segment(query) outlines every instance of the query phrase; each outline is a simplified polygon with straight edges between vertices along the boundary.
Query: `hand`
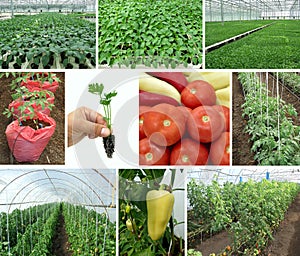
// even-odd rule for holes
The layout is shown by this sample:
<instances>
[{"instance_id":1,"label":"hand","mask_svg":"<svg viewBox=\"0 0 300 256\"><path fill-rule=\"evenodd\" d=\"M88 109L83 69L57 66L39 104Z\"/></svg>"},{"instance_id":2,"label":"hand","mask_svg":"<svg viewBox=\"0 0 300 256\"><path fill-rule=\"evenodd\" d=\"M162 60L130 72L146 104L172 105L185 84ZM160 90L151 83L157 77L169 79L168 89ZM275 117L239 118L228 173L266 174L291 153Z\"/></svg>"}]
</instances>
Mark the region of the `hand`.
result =
<instances>
[{"instance_id":1,"label":"hand","mask_svg":"<svg viewBox=\"0 0 300 256\"><path fill-rule=\"evenodd\" d=\"M87 135L91 140L97 137L106 137L110 135L111 131L107 128L106 123L102 115L95 111L86 107L80 107L68 115L68 146L72 146L80 141Z\"/></svg>"}]
</instances>

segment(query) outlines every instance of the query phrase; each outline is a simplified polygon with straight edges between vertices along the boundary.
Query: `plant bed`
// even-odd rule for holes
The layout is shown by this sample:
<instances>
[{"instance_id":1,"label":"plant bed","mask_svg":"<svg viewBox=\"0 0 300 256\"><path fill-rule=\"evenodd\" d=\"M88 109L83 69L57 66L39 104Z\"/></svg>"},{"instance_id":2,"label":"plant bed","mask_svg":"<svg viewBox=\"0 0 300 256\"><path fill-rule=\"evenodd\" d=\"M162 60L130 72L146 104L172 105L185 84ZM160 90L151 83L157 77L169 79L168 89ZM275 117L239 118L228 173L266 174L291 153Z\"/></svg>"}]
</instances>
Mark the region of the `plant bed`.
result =
<instances>
[{"instance_id":1,"label":"plant bed","mask_svg":"<svg viewBox=\"0 0 300 256\"><path fill-rule=\"evenodd\" d=\"M61 81L60 85L56 92L55 101L55 106L51 112L51 116L56 122L56 130L48 144L38 160L30 163L35 165L46 164L65 164L65 130L64 126L65 120L65 109L64 102L65 100L64 83L65 82L64 73L57 72L56 75ZM0 118L1 125L0 130L0 164L21 164L13 158L10 150L8 146L5 134L6 127L11 121L3 115L1 113ZM15 78L11 74L7 79L4 75L0 80L0 84L2 85L0 88L0 112L2 113L7 106L9 105L11 97L11 92L9 86Z\"/></svg>"},{"instance_id":2,"label":"plant bed","mask_svg":"<svg viewBox=\"0 0 300 256\"><path fill-rule=\"evenodd\" d=\"M29 119L29 116L24 122L22 121L16 120L9 124L5 132L10 150L18 162L33 162L38 160L43 151L47 145L56 128L56 124L55 120L41 113L37 113L37 117L33 119Z\"/></svg>"}]
</instances>

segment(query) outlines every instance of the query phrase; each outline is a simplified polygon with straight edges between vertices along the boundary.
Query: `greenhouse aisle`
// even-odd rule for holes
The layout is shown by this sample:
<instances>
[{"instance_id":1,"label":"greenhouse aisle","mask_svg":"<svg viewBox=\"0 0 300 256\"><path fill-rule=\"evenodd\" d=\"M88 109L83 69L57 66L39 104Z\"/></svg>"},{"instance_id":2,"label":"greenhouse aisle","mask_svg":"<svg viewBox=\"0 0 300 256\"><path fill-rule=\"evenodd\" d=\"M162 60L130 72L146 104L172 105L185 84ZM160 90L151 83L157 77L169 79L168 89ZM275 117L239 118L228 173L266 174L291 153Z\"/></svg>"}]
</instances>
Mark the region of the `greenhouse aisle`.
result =
<instances>
[{"instance_id":1,"label":"greenhouse aisle","mask_svg":"<svg viewBox=\"0 0 300 256\"><path fill-rule=\"evenodd\" d=\"M53 240L52 249L52 255L57 255L57 256L61 255L70 256L73 254L68 250L70 246L68 240L68 236L66 232L65 225L64 217L62 213L62 207L60 210L60 214L59 214L57 227L55 233Z\"/></svg>"},{"instance_id":2,"label":"greenhouse aisle","mask_svg":"<svg viewBox=\"0 0 300 256\"><path fill-rule=\"evenodd\" d=\"M267 253L273 256L296 255L298 255L300 250L300 193L298 195L293 203L290 207L283 222L281 224L277 232L274 236L274 239L267 251Z\"/></svg>"}]
</instances>

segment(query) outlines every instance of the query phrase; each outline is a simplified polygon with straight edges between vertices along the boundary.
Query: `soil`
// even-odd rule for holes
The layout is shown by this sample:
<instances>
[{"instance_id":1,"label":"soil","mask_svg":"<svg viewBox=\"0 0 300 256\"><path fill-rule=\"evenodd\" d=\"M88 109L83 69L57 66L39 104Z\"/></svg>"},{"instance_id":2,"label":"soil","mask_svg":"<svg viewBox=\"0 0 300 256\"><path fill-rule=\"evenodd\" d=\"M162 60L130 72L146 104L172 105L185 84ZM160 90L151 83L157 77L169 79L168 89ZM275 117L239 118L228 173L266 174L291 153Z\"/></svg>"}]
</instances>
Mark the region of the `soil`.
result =
<instances>
[{"instance_id":1,"label":"soil","mask_svg":"<svg viewBox=\"0 0 300 256\"><path fill-rule=\"evenodd\" d=\"M103 145L108 158L112 158L112 155L114 151L115 145L115 137L114 135L110 135L107 137L103 137Z\"/></svg>"},{"instance_id":2,"label":"soil","mask_svg":"<svg viewBox=\"0 0 300 256\"><path fill-rule=\"evenodd\" d=\"M244 102L244 97L242 87L238 79L238 73L233 73L232 85L233 87L233 103L232 116L233 114L232 131L233 135L232 136L233 151L232 156L233 154L232 161L233 165L255 165L257 164L254 159L254 155L251 151L252 144L250 141L250 136L246 133L244 131L247 121L242 118L242 109L241 107Z\"/></svg>"},{"instance_id":3,"label":"soil","mask_svg":"<svg viewBox=\"0 0 300 256\"><path fill-rule=\"evenodd\" d=\"M33 129L38 130L40 126L41 127L46 127L51 125L47 122L42 121L38 120L36 124L33 120L29 119L31 120L22 121L22 126L29 126Z\"/></svg>"},{"instance_id":4,"label":"soil","mask_svg":"<svg viewBox=\"0 0 300 256\"><path fill-rule=\"evenodd\" d=\"M233 134L233 157L232 161L233 165L257 165L254 159L254 155L251 151L252 144L250 140L250 136L243 131L247 123L246 119L242 118L242 110L241 106L244 102L244 99L242 87L238 80L238 73L233 73L233 122L233 126L232 130ZM279 82L279 90L281 97L286 103L290 103L294 106L298 113L298 117L293 117L294 124L300 126L300 120L299 116L300 110L300 103L299 98L290 92L287 88L283 86ZM273 76L270 73L268 76L269 86L269 90L272 91L273 89L273 84L276 83ZM260 77L263 82L267 81L266 80L266 73L261 73Z\"/></svg>"},{"instance_id":5,"label":"soil","mask_svg":"<svg viewBox=\"0 0 300 256\"><path fill-rule=\"evenodd\" d=\"M67 256L71 256L73 252L69 251L70 245L68 241L68 236L65 229L65 223L64 218L62 213L61 211L58 221L57 226L54 237L52 241L52 254L50 255L59 256L63 256L61 255Z\"/></svg>"},{"instance_id":6,"label":"soil","mask_svg":"<svg viewBox=\"0 0 300 256\"><path fill-rule=\"evenodd\" d=\"M14 78L10 75L7 79L4 75L0 80L0 123L2 124L0 128L0 164L64 164L65 162L65 104L64 106L65 98L65 73L61 72L57 72L57 76L61 81L57 90L55 93L55 100L53 109L51 112L51 116L56 122L56 128L54 133L43 153L41 155L38 161L31 163L20 163L15 160L9 149L6 138L5 133L6 127L12 120L1 114L12 100L11 95L12 93L9 86Z\"/></svg>"},{"instance_id":7,"label":"soil","mask_svg":"<svg viewBox=\"0 0 300 256\"><path fill-rule=\"evenodd\" d=\"M262 253L261 255L266 256L298 256L300 251L300 193L296 198L289 208L286 214L284 219L281 223L279 227L273 235L274 239L270 241L268 246ZM213 253L219 252L223 249L228 245L232 244L232 240L230 239L230 235L225 231L224 231L208 239L201 243L194 245L193 248L197 250L202 252L203 256L209 256L209 253L215 252Z\"/></svg>"}]
</instances>

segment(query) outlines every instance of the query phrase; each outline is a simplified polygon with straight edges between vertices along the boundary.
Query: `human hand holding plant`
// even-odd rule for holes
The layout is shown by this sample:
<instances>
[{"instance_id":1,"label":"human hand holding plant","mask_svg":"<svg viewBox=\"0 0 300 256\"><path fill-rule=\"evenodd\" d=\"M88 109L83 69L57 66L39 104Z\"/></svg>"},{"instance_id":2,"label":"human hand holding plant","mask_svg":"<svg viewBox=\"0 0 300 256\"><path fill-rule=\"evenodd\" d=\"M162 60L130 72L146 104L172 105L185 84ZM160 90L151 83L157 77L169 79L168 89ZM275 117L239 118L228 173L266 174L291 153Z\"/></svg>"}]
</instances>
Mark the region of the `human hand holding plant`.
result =
<instances>
[{"instance_id":1,"label":"human hand holding plant","mask_svg":"<svg viewBox=\"0 0 300 256\"><path fill-rule=\"evenodd\" d=\"M68 115L68 146L72 146L80 141L87 135L91 140L97 137L106 137L110 135L111 131L107 127L106 121L102 115L95 111L86 107L80 107Z\"/></svg>"}]
</instances>

